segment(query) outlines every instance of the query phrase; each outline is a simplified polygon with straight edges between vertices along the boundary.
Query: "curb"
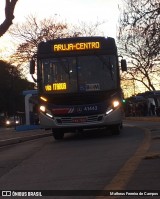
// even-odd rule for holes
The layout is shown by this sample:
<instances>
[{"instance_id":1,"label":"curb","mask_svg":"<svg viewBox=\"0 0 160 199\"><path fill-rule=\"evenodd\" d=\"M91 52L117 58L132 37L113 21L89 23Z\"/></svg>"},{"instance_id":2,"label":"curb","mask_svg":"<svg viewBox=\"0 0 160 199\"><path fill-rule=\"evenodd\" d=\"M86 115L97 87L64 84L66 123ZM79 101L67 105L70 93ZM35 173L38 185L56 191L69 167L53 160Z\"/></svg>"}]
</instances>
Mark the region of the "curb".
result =
<instances>
[{"instance_id":1,"label":"curb","mask_svg":"<svg viewBox=\"0 0 160 199\"><path fill-rule=\"evenodd\" d=\"M36 139L45 137L52 136L52 133L45 133L43 134L31 135L27 136L14 138L3 140L0 141L0 147L6 146L9 145L21 143L27 141Z\"/></svg>"},{"instance_id":2,"label":"curb","mask_svg":"<svg viewBox=\"0 0 160 199\"><path fill-rule=\"evenodd\" d=\"M124 117L124 120L135 121L147 121L156 122L160 122L160 117Z\"/></svg>"},{"instance_id":3,"label":"curb","mask_svg":"<svg viewBox=\"0 0 160 199\"><path fill-rule=\"evenodd\" d=\"M44 134L40 133L42 134L31 135L20 137L3 140L0 140L0 147L6 146L9 145L21 143L27 141L41 138L45 137L52 136L52 133L50 132L46 133L42 133ZM147 121L156 122L160 122L160 117L124 117L124 120L129 121Z\"/></svg>"}]
</instances>

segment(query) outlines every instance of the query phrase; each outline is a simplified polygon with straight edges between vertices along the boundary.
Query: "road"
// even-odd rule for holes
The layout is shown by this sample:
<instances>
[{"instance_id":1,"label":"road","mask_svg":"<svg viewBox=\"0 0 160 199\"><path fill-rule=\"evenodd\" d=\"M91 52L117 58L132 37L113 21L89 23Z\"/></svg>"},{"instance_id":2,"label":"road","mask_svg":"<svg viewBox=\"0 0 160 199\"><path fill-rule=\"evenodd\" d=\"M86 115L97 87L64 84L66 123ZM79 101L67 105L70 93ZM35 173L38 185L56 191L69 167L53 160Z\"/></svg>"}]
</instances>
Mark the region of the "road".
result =
<instances>
[{"instance_id":1,"label":"road","mask_svg":"<svg viewBox=\"0 0 160 199\"><path fill-rule=\"evenodd\" d=\"M151 139L153 135L147 130L143 128L149 128L156 136L157 131L153 130L159 128L158 123L134 122L126 121L121 136L113 136L109 131L103 130L88 131L85 135L77 134L66 134L64 140L60 141L55 141L51 136L8 146L2 147L0 149L0 184L1 190L79 190L122 190L136 184L137 182L130 183L130 179L133 178L135 171L151 145ZM95 196L76 196L76 199L81 198L85 199L95 198ZM75 196L68 196L67 198L75 198ZM139 183L139 189L141 189L141 183ZM50 198L57 198L56 196ZM58 198L64 198L64 196Z\"/></svg>"}]
</instances>

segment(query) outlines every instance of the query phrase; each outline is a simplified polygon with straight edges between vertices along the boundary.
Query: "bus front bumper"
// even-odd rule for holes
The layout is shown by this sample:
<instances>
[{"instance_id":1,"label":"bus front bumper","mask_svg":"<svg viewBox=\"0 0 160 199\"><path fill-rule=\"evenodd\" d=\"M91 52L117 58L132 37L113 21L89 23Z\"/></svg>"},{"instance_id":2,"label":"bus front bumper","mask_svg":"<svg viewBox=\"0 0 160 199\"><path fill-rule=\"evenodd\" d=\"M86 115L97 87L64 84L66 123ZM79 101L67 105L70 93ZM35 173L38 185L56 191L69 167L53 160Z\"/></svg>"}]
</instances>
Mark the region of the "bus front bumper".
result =
<instances>
[{"instance_id":1,"label":"bus front bumper","mask_svg":"<svg viewBox=\"0 0 160 199\"><path fill-rule=\"evenodd\" d=\"M122 122L123 116L121 107L107 114L90 115L86 116L79 116L69 117L65 116L61 117L51 117L47 115L42 112L41 111L39 116L40 122L40 124L42 128L51 128L55 129L78 128L84 128L82 129L88 128L92 128L103 127L116 124L121 124Z\"/></svg>"}]
</instances>

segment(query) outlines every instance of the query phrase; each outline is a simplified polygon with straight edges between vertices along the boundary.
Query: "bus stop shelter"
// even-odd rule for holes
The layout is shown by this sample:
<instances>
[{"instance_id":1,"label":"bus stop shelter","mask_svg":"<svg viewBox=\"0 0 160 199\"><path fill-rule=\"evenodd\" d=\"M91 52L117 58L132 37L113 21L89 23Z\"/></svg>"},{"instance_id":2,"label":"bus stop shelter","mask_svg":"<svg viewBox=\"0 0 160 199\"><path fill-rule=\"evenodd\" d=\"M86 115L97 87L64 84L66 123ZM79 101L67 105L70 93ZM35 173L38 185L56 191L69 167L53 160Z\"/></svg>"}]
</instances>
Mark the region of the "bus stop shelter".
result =
<instances>
[{"instance_id":1,"label":"bus stop shelter","mask_svg":"<svg viewBox=\"0 0 160 199\"><path fill-rule=\"evenodd\" d=\"M32 119L33 121L33 115L35 114L34 111L34 106L37 105L38 101L37 96L37 90L25 90L27 91L23 91L23 95L25 96L25 121L26 125L31 125L33 124Z\"/></svg>"}]
</instances>

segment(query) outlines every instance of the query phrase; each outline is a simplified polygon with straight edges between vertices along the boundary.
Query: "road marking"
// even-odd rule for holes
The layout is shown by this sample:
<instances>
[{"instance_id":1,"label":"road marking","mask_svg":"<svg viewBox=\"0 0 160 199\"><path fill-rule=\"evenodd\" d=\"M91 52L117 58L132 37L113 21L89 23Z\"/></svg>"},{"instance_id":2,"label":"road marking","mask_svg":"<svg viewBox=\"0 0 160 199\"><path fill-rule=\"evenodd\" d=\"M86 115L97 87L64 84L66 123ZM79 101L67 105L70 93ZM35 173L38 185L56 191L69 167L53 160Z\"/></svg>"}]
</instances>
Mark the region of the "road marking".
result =
<instances>
[{"instance_id":1,"label":"road marking","mask_svg":"<svg viewBox=\"0 0 160 199\"><path fill-rule=\"evenodd\" d=\"M147 160L150 159L156 159L160 158L160 153L154 152L148 154L143 158Z\"/></svg>"},{"instance_id":2,"label":"road marking","mask_svg":"<svg viewBox=\"0 0 160 199\"><path fill-rule=\"evenodd\" d=\"M111 180L110 184L106 185L107 186L103 189L106 191L121 190L125 190L125 188L130 179L138 167L141 161L144 157L150 146L151 142L151 132L147 129L142 129L146 131L145 132L144 138L142 142L132 157L128 159L124 165L119 171L115 177ZM120 197L118 196L99 196L95 198L98 199L116 199Z\"/></svg>"}]
</instances>

